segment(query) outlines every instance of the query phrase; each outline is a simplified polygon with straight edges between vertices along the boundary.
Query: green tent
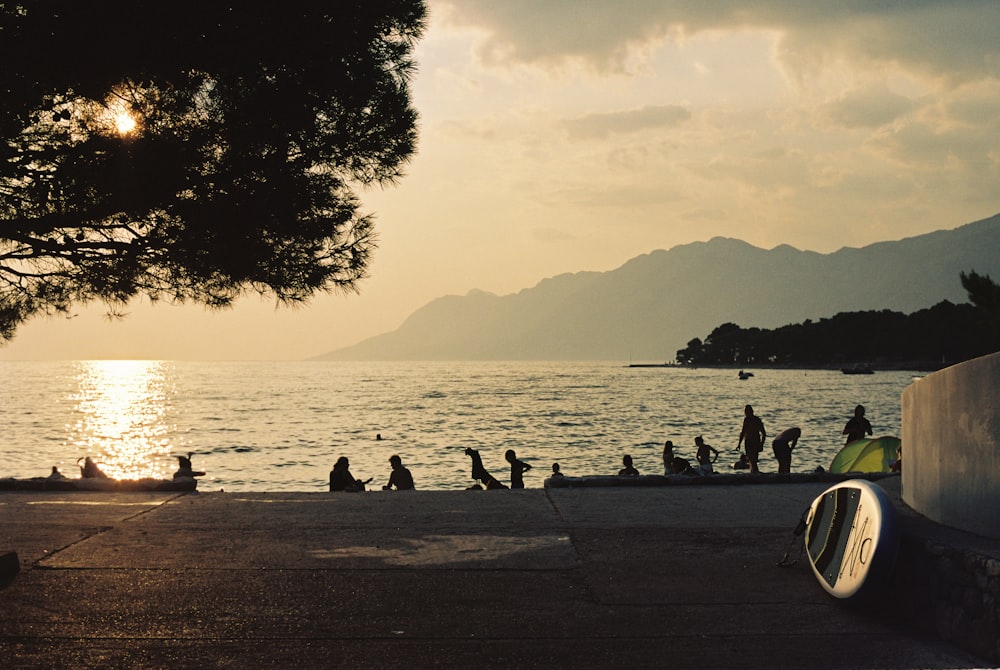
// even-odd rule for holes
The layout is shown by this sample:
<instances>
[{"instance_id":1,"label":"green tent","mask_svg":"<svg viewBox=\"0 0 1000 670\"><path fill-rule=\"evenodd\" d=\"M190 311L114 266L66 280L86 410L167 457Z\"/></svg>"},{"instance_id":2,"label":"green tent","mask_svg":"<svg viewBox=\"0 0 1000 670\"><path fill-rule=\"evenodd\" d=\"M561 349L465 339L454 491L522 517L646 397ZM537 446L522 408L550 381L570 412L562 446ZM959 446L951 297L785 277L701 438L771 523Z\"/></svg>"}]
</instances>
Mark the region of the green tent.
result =
<instances>
[{"instance_id":1,"label":"green tent","mask_svg":"<svg viewBox=\"0 0 1000 670\"><path fill-rule=\"evenodd\" d=\"M876 438L856 440L849 443L834 457L830 467L830 472L835 473L860 472L866 473L891 472L890 464L898 458L897 451L900 445L900 439L893 436L884 436Z\"/></svg>"}]
</instances>

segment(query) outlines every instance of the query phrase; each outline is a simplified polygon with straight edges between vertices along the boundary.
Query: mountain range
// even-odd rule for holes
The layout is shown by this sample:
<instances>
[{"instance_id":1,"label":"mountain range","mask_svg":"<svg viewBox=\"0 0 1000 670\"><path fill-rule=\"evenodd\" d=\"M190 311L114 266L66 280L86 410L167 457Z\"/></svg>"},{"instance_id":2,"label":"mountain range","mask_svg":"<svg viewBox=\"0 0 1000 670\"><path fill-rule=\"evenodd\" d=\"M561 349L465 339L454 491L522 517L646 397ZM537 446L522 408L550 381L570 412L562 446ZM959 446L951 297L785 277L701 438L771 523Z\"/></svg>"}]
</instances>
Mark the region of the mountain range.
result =
<instances>
[{"instance_id":1,"label":"mountain range","mask_svg":"<svg viewBox=\"0 0 1000 670\"><path fill-rule=\"evenodd\" d=\"M728 321L746 327L772 328L844 312L889 309L908 313L947 300L960 304L969 301L960 281L960 272L972 270L1000 278L1000 216L996 216L948 230L824 254L799 250L783 244L767 251L736 239L719 237L644 254L611 271L570 273L552 277L518 293L500 296L479 290L435 299L409 316L398 329L316 357L325 360L575 360L668 361L694 337L704 338L715 327Z\"/></svg>"}]
</instances>

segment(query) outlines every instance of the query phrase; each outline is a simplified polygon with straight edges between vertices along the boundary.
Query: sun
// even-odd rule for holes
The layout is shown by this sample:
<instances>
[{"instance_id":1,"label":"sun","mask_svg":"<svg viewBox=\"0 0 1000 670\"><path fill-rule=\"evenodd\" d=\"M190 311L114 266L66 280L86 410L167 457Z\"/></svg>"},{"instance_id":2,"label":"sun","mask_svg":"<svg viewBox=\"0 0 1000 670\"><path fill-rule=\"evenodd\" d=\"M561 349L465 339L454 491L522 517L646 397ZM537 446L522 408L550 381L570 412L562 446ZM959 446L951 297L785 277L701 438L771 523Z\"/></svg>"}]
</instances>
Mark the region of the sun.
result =
<instances>
[{"instance_id":1,"label":"sun","mask_svg":"<svg viewBox=\"0 0 1000 670\"><path fill-rule=\"evenodd\" d=\"M126 111L121 111L114 116L114 124L117 131L120 135L128 135L135 131L137 123L134 117Z\"/></svg>"}]
</instances>

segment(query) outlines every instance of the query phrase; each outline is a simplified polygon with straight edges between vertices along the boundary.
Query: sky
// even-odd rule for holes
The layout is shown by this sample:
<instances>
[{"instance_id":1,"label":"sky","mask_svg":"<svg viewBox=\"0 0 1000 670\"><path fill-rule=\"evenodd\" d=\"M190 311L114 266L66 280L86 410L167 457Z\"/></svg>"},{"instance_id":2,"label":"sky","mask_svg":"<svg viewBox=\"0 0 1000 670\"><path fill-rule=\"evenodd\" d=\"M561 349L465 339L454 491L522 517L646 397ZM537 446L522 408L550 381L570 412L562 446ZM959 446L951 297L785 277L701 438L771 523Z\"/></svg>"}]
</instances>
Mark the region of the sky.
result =
<instances>
[{"instance_id":1,"label":"sky","mask_svg":"<svg viewBox=\"0 0 1000 670\"><path fill-rule=\"evenodd\" d=\"M504 295L532 287L545 278L568 272L613 270L637 255L719 236L737 238L766 249L782 244L823 253L955 227L1000 213L1000 3L995 0L617 0L429 0L428 30L416 49L418 71L411 85L419 116L419 148L397 184L361 191L361 199L377 221L379 248L357 294L324 294L293 310L251 295L227 312L135 301L123 319L109 319L101 305L82 306L67 317L39 317L23 325L12 342L0 349L0 360L82 359L295 360L315 356L400 327L405 318L435 298L481 290Z\"/></svg>"}]
</instances>

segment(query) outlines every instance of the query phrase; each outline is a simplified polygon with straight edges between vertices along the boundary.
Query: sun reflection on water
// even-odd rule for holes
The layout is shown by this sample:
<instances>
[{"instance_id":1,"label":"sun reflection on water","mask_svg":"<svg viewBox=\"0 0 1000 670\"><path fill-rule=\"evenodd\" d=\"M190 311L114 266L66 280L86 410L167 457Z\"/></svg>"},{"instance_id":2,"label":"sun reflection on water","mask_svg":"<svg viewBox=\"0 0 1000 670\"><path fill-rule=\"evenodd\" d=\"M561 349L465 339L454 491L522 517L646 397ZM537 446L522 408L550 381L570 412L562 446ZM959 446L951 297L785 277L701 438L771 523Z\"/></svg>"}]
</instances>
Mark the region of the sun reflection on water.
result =
<instances>
[{"instance_id":1,"label":"sun reflection on water","mask_svg":"<svg viewBox=\"0 0 1000 670\"><path fill-rule=\"evenodd\" d=\"M172 405L173 392L169 364L159 361L83 361L78 364L75 422L67 427L69 445L74 447L79 458L90 456L109 477L124 479L169 476L177 466L171 457L171 426L169 422Z\"/></svg>"}]
</instances>

